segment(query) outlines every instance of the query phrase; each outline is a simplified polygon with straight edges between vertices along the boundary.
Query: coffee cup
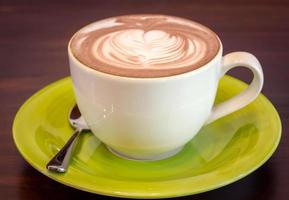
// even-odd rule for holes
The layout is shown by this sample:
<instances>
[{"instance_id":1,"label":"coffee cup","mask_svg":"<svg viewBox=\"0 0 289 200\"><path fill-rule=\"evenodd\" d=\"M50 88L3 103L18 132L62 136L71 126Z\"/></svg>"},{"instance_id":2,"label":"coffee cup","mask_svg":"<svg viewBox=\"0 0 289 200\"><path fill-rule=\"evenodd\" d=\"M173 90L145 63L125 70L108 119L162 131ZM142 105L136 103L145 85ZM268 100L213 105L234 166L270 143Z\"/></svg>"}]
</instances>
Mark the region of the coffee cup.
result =
<instances>
[{"instance_id":1,"label":"coffee cup","mask_svg":"<svg viewBox=\"0 0 289 200\"><path fill-rule=\"evenodd\" d=\"M167 158L181 151L185 144L191 140L203 126L242 108L254 100L261 91L263 84L263 73L260 63L254 55L246 52L234 52L223 56L222 44L218 36L207 27L192 21L176 17L161 15L130 15L126 16L115 17L93 23L83 28L74 35L68 44L68 53L72 80L77 103L84 118L94 135L114 153L125 158L140 160L157 160ZM219 81L226 72L234 67L245 67L252 71L254 76L250 85L243 92L220 104L214 105L217 90Z\"/></svg>"}]
</instances>

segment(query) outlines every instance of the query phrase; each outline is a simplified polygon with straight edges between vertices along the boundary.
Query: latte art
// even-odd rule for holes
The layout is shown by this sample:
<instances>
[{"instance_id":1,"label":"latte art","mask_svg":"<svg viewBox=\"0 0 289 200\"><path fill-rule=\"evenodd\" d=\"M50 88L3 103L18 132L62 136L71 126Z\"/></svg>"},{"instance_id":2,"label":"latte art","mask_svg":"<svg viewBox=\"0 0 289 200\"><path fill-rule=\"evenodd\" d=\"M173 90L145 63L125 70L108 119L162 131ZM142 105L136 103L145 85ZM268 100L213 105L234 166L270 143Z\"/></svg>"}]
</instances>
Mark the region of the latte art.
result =
<instances>
[{"instance_id":1,"label":"latte art","mask_svg":"<svg viewBox=\"0 0 289 200\"><path fill-rule=\"evenodd\" d=\"M158 15L134 15L130 16L123 16L97 22L86 27L78 32L73 38L71 42L72 52L79 61L90 67L103 72L115 75L131 77L157 77L168 76L183 73L197 68L209 62L217 53L219 46L217 38L212 31L202 25L183 19L173 17Z\"/></svg>"},{"instance_id":2,"label":"latte art","mask_svg":"<svg viewBox=\"0 0 289 200\"><path fill-rule=\"evenodd\" d=\"M176 35L172 35L164 31L158 30L153 30L146 32L140 29L129 29L108 34L97 39L93 45L91 50L94 57L100 61L110 63L110 64L123 66L127 68L173 68L193 64L203 57L205 51L201 49L206 45L201 41L194 40L188 36Z\"/></svg>"}]
</instances>

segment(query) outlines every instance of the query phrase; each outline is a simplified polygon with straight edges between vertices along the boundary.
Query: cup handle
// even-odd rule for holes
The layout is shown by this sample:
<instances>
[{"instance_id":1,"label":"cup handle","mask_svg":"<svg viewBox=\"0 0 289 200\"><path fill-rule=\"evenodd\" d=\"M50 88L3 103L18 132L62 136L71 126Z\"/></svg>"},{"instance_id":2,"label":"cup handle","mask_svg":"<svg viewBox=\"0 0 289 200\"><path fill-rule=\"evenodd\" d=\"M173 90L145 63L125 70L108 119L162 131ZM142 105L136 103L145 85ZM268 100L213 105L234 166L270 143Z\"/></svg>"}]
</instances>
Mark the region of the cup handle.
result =
<instances>
[{"instance_id":1,"label":"cup handle","mask_svg":"<svg viewBox=\"0 0 289 200\"><path fill-rule=\"evenodd\" d=\"M253 101L257 97L260 92L262 88L264 79L263 74L262 68L259 62L255 56L249 53L245 52L234 52L228 54L224 56L222 61L222 65L219 78L223 77L225 73L227 73L230 69L241 66L250 69L253 73L253 79L248 88L243 91L239 94L226 101L219 104L213 107L212 112L209 118L206 122L206 125L222 117L240 109L244 107Z\"/></svg>"}]
</instances>

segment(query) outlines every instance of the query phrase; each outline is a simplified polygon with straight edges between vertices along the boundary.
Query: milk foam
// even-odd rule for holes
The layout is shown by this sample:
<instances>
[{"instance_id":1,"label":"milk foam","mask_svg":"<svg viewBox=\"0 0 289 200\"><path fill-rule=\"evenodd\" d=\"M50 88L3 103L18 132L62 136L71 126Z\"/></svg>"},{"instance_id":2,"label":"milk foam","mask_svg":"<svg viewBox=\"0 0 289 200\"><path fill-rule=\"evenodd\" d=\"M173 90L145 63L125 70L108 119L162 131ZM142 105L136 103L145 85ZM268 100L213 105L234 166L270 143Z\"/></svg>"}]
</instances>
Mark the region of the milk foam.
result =
<instances>
[{"instance_id":1,"label":"milk foam","mask_svg":"<svg viewBox=\"0 0 289 200\"><path fill-rule=\"evenodd\" d=\"M72 51L76 58L88 66L100 71L116 75L132 77L150 77L169 76L193 70L203 65L210 60L217 54L219 47L219 43L216 35L209 29L197 23L187 20L175 17L159 15L131 15L107 19L92 24L80 30L73 38L71 44Z\"/></svg>"}]
</instances>

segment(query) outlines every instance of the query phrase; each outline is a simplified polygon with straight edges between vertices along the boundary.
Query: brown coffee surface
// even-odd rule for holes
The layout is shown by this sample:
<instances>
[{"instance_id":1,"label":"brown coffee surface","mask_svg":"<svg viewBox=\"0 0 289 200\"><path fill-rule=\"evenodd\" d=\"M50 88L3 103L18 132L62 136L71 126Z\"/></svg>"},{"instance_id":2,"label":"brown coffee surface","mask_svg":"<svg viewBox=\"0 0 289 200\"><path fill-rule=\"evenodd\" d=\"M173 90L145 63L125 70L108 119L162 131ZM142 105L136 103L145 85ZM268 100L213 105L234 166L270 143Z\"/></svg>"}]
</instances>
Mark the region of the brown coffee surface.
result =
<instances>
[{"instance_id":1,"label":"brown coffee surface","mask_svg":"<svg viewBox=\"0 0 289 200\"><path fill-rule=\"evenodd\" d=\"M199 68L207 63L215 57L219 50L220 44L216 34L208 28L196 22L177 17L162 15L128 15L105 19L91 24L83 28L74 35L70 43L71 50L76 59L85 65L98 71L118 76L143 78L164 77L185 73Z\"/></svg>"}]
</instances>

